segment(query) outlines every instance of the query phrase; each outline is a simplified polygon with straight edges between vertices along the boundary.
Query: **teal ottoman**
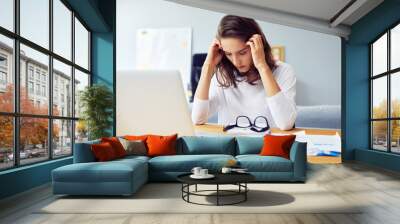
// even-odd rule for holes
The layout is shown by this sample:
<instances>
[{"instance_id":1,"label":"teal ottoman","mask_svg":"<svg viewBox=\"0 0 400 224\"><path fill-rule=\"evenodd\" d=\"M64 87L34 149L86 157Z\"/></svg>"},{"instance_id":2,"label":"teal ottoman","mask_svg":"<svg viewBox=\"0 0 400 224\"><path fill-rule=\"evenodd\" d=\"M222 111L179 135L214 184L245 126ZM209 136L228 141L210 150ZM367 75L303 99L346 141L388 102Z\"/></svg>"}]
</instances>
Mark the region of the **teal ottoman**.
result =
<instances>
[{"instance_id":1,"label":"teal ottoman","mask_svg":"<svg viewBox=\"0 0 400 224\"><path fill-rule=\"evenodd\" d=\"M60 167L52 171L53 187L53 193L56 194L79 195L131 195L137 191L141 186L147 182L148 178L148 168L147 157L140 158L128 157L123 159L113 161L103 162L76 163Z\"/></svg>"}]
</instances>

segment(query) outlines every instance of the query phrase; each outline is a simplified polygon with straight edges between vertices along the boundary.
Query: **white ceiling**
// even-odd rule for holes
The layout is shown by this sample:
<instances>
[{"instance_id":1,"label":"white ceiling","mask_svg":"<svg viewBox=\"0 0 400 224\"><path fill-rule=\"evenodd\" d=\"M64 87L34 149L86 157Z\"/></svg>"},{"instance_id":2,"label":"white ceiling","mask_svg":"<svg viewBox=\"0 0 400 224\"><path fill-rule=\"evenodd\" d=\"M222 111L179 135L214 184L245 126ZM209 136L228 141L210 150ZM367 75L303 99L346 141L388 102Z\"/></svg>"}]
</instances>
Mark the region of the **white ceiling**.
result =
<instances>
[{"instance_id":1,"label":"white ceiling","mask_svg":"<svg viewBox=\"0 0 400 224\"><path fill-rule=\"evenodd\" d=\"M256 7L268 9L272 9L304 16L307 16L315 18L329 21L332 17L350 2L352 0L246 0L225 0L228 2L233 2L250 5Z\"/></svg>"},{"instance_id":2,"label":"white ceiling","mask_svg":"<svg viewBox=\"0 0 400 224\"><path fill-rule=\"evenodd\" d=\"M177 3L224 13L240 15L254 18L260 20L298 28L335 35L347 38L351 31L351 25L353 24L363 16L380 4L384 0L166 0Z\"/></svg>"}]
</instances>

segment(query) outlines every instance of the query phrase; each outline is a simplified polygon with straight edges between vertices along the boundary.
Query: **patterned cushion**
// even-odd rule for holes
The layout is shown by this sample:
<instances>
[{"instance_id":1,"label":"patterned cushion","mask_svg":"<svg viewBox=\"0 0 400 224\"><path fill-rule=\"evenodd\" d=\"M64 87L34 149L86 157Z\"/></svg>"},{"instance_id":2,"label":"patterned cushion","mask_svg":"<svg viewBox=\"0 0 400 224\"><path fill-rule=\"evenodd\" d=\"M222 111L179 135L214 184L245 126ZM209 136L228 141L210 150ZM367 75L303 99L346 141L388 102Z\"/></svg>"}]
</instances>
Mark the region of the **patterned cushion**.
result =
<instances>
[{"instance_id":1,"label":"patterned cushion","mask_svg":"<svg viewBox=\"0 0 400 224\"><path fill-rule=\"evenodd\" d=\"M147 150L144 142L140 140L127 140L123 138L119 138L120 141L126 151L126 154L129 155L138 155L143 156L147 155Z\"/></svg>"}]
</instances>

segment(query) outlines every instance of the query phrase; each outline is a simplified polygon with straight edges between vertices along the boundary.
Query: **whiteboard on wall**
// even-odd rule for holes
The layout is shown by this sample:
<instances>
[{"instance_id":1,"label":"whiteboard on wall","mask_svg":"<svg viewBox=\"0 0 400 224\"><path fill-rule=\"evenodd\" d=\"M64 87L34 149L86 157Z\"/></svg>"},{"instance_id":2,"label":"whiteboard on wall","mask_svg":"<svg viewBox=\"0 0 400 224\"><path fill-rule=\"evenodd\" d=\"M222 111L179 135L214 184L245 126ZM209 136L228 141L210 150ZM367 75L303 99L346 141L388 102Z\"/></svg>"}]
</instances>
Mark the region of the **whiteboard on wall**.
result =
<instances>
[{"instance_id":1,"label":"whiteboard on wall","mask_svg":"<svg viewBox=\"0 0 400 224\"><path fill-rule=\"evenodd\" d=\"M154 70L157 69L170 70L172 69L179 70L182 76L183 83L186 90L190 83L192 49L192 28L145 28L137 30L136 45L136 69Z\"/></svg>"}]
</instances>

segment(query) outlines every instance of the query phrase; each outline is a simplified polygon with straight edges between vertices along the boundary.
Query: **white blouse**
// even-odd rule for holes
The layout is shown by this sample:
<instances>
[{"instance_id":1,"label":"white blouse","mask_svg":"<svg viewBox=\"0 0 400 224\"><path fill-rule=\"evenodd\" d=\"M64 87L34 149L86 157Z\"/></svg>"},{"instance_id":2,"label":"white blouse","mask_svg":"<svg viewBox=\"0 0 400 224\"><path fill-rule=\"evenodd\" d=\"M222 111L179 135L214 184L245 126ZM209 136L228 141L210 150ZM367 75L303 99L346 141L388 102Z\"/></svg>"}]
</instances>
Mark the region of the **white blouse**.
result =
<instances>
[{"instance_id":1,"label":"white blouse","mask_svg":"<svg viewBox=\"0 0 400 224\"><path fill-rule=\"evenodd\" d=\"M262 83L261 79L255 82L254 86L245 81L237 82L237 88L232 87L226 88L221 87L218 83L215 74L211 81L209 96L209 100L203 100L195 98L193 104L192 119L195 124L202 124L206 123L209 117L218 112L218 124L227 125L236 123L236 118L241 115L249 117L253 123L256 116L265 116L268 122L271 127L277 127L282 130L287 130L293 127L297 115L295 99L296 91L296 78L292 66L286 63L281 62L277 62L277 67L273 72L274 77L281 90L273 96L267 97L266 92Z\"/></svg>"}]
</instances>

